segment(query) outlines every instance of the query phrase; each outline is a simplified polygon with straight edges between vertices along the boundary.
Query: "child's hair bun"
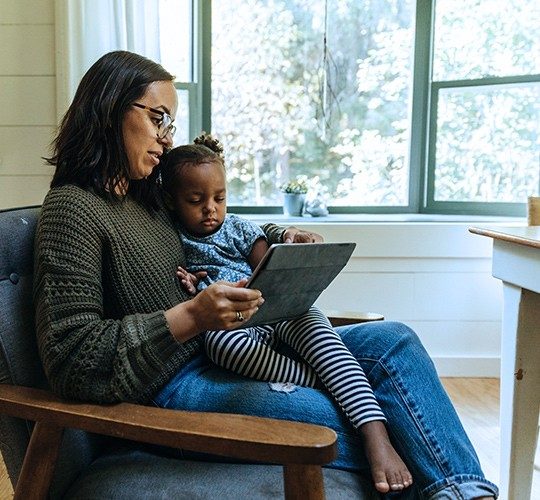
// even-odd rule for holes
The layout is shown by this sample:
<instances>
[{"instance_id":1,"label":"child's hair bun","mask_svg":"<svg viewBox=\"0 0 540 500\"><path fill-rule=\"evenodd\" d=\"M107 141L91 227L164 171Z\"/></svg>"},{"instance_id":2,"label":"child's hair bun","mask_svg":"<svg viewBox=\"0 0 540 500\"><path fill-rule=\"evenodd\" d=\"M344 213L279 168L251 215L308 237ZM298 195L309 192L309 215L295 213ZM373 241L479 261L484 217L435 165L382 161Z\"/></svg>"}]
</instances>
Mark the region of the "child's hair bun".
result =
<instances>
[{"instance_id":1,"label":"child's hair bun","mask_svg":"<svg viewBox=\"0 0 540 500\"><path fill-rule=\"evenodd\" d=\"M200 135L195 138L193 142L198 145L203 145L217 154L223 159L223 154L224 150L223 146L219 140L215 138L210 134L203 131Z\"/></svg>"}]
</instances>

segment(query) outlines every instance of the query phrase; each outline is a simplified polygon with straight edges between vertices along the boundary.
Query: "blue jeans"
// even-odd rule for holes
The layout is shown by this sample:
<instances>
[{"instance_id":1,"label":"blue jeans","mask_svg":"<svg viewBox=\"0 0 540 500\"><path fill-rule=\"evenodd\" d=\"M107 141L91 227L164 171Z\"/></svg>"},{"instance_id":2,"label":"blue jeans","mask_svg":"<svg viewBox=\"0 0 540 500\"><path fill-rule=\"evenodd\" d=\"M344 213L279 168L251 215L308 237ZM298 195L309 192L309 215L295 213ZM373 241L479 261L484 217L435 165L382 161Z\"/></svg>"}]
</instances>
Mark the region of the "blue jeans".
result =
<instances>
[{"instance_id":1,"label":"blue jeans","mask_svg":"<svg viewBox=\"0 0 540 500\"><path fill-rule=\"evenodd\" d=\"M400 498L457 499L467 500L482 496L498 495L497 487L485 479L476 454L438 377L432 362L415 333L404 324L393 322L375 322L336 328L345 344L360 363L388 420L389 433L394 446L407 465L415 482ZM200 355L183 367L155 397L154 402L161 407L186 410L245 414L313 423L330 427L338 434L338 458L328 466L367 474L369 469L360 438L329 394L313 388L299 387L293 392L279 392L271 389L268 383L251 380L234 374L212 364L204 355Z\"/></svg>"}]
</instances>

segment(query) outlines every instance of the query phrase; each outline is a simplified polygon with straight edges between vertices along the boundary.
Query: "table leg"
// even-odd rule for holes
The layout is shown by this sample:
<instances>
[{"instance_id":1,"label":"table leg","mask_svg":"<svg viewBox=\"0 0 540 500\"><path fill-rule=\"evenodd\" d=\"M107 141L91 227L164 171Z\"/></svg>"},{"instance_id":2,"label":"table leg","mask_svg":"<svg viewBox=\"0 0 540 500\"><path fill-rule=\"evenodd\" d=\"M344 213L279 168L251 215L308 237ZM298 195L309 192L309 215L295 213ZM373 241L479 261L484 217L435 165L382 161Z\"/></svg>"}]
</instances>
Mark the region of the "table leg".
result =
<instances>
[{"instance_id":1,"label":"table leg","mask_svg":"<svg viewBox=\"0 0 540 500\"><path fill-rule=\"evenodd\" d=\"M504 308L501 358L501 408L500 417L501 439L501 457L500 498L511 500L530 500L531 486L535 452L540 401L540 295L504 282Z\"/></svg>"}]
</instances>

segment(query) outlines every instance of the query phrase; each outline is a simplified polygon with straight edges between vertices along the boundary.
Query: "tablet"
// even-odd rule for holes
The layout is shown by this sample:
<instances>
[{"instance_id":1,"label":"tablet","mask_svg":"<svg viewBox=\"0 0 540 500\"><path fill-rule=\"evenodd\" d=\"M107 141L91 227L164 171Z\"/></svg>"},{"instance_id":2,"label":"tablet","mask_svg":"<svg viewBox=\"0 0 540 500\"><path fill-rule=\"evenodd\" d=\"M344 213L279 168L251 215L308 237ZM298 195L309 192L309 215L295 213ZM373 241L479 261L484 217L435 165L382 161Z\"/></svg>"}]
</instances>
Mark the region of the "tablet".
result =
<instances>
[{"instance_id":1,"label":"tablet","mask_svg":"<svg viewBox=\"0 0 540 500\"><path fill-rule=\"evenodd\" d=\"M295 318L306 312L339 273L347 263L356 245L355 243L297 243L293 244L272 244L247 282L246 287L260 290L266 300L254 316L241 326L253 326L270 324Z\"/></svg>"}]
</instances>

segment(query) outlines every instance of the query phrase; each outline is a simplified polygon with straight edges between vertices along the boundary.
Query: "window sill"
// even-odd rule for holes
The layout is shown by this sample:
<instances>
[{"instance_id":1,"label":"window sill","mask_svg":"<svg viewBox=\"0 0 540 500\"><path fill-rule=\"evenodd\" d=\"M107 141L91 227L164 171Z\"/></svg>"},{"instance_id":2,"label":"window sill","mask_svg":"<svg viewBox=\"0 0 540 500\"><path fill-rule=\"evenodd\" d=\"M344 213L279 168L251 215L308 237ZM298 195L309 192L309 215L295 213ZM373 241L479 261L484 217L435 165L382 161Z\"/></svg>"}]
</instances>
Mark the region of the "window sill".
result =
<instances>
[{"instance_id":1,"label":"window sill","mask_svg":"<svg viewBox=\"0 0 540 500\"><path fill-rule=\"evenodd\" d=\"M512 217L468 215L426 214L332 214L322 217L314 217L310 216L302 217L290 217L283 214L238 214L257 223L269 222L273 222L281 225L288 224L292 225L296 224L300 225L311 224L344 224L359 223L363 224L378 223L459 223L466 224L470 223L514 225L526 224L526 218L522 217Z\"/></svg>"}]
</instances>

